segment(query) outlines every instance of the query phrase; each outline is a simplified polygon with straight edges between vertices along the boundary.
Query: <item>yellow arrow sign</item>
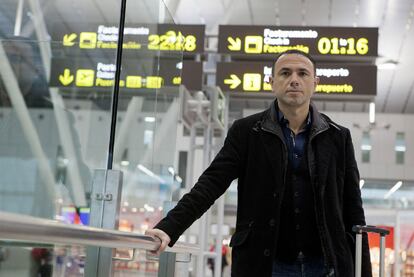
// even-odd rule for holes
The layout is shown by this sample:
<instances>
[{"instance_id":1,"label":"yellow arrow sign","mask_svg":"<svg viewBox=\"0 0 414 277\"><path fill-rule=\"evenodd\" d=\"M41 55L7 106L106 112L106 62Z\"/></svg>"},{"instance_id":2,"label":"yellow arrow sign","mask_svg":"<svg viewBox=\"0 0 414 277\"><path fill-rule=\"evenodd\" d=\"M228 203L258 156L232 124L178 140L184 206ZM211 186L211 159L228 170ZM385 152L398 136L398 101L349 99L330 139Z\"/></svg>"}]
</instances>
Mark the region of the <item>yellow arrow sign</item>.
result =
<instances>
[{"instance_id":1,"label":"yellow arrow sign","mask_svg":"<svg viewBox=\"0 0 414 277\"><path fill-rule=\"evenodd\" d=\"M66 46L72 46L76 43L74 41L77 37L78 36L74 33L73 33L69 35L68 34L64 35L63 40L63 45Z\"/></svg>"},{"instance_id":2,"label":"yellow arrow sign","mask_svg":"<svg viewBox=\"0 0 414 277\"><path fill-rule=\"evenodd\" d=\"M241 39L237 37L236 39L231 38L233 37L228 37L227 40L229 42L228 49L232 51L237 51L241 50Z\"/></svg>"},{"instance_id":3,"label":"yellow arrow sign","mask_svg":"<svg viewBox=\"0 0 414 277\"><path fill-rule=\"evenodd\" d=\"M235 74L231 74L230 77L232 79L225 79L224 82L225 84L230 85L230 89L234 89L238 87L241 83L241 81Z\"/></svg>"},{"instance_id":4,"label":"yellow arrow sign","mask_svg":"<svg viewBox=\"0 0 414 277\"><path fill-rule=\"evenodd\" d=\"M74 80L74 76L71 73L69 69L65 69L63 74L59 75L59 81L60 81L62 85L66 86L70 85L73 81Z\"/></svg>"}]
</instances>

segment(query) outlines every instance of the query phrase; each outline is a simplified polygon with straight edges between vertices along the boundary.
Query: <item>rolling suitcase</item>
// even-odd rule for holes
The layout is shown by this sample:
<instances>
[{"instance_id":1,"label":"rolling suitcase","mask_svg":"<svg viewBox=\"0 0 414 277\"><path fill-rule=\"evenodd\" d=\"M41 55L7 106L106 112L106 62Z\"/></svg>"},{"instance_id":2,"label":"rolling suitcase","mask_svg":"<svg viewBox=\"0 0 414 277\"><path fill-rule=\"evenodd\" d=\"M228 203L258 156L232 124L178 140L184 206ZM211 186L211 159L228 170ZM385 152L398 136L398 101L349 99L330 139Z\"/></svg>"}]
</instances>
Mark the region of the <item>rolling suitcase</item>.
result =
<instances>
[{"instance_id":1,"label":"rolling suitcase","mask_svg":"<svg viewBox=\"0 0 414 277\"><path fill-rule=\"evenodd\" d=\"M384 265L385 257L385 237L389 234L389 230L381 228L377 228L376 226L371 226L369 225L365 226L355 225L352 229L356 234L356 241L355 264L355 277L361 277L362 250L362 233L376 233L380 235L380 256L379 273L379 277L384 277L385 273L385 263Z\"/></svg>"}]
</instances>

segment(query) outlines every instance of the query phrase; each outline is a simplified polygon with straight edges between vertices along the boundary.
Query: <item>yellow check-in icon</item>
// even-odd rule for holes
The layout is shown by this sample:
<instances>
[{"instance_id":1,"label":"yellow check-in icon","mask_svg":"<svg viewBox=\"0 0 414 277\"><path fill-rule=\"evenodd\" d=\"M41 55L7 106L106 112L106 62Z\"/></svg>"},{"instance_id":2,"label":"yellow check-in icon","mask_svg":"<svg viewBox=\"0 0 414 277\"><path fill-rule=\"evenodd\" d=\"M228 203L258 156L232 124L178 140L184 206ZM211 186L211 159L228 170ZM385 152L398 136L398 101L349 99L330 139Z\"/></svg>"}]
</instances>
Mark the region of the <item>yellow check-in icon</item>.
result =
<instances>
[{"instance_id":1,"label":"yellow check-in icon","mask_svg":"<svg viewBox=\"0 0 414 277\"><path fill-rule=\"evenodd\" d=\"M79 47L81 48L88 49L92 49L96 48L97 36L97 34L93 32L83 32L81 33L80 34L79 43Z\"/></svg>"},{"instance_id":2,"label":"yellow check-in icon","mask_svg":"<svg viewBox=\"0 0 414 277\"><path fill-rule=\"evenodd\" d=\"M257 54L262 53L263 45L263 37L261 36L246 36L245 39L245 53L253 53Z\"/></svg>"},{"instance_id":3,"label":"yellow check-in icon","mask_svg":"<svg viewBox=\"0 0 414 277\"><path fill-rule=\"evenodd\" d=\"M253 73L247 73L243 75L243 90L248 91L260 91L261 87L262 80L261 78L261 74Z\"/></svg>"},{"instance_id":4,"label":"yellow check-in icon","mask_svg":"<svg viewBox=\"0 0 414 277\"><path fill-rule=\"evenodd\" d=\"M142 77L140 76L127 76L126 79L126 87L129 88L141 88L142 86Z\"/></svg>"},{"instance_id":5,"label":"yellow check-in icon","mask_svg":"<svg viewBox=\"0 0 414 277\"><path fill-rule=\"evenodd\" d=\"M76 86L83 87L92 87L94 84L95 71L94 70L86 69L78 69L76 73Z\"/></svg>"}]
</instances>

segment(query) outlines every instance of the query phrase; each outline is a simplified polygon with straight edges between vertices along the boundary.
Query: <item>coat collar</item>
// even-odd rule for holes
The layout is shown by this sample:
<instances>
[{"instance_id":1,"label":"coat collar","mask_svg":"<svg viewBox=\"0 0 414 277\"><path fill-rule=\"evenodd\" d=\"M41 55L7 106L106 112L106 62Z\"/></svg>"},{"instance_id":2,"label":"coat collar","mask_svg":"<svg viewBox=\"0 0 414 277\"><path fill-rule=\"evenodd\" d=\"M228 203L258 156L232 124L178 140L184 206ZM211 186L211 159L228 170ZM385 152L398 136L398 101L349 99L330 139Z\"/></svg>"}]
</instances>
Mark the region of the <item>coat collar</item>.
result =
<instances>
[{"instance_id":1,"label":"coat collar","mask_svg":"<svg viewBox=\"0 0 414 277\"><path fill-rule=\"evenodd\" d=\"M282 130L279 123L277 118L278 108L277 103L277 99L270 104L270 108L265 111L261 124L264 129L273 133L279 136L283 136ZM310 108L312 123L310 133L310 138L312 138L321 132L326 130L329 128L329 124L325 118L320 114L315 105L311 101Z\"/></svg>"},{"instance_id":2,"label":"coat collar","mask_svg":"<svg viewBox=\"0 0 414 277\"><path fill-rule=\"evenodd\" d=\"M309 147L307 148L308 154L308 160L310 173L313 184L317 178L321 182L319 183L324 185L327 177L327 171L322 170L321 172L317 172L316 164L316 160L318 160L319 168L325 168L325 164L329 164L331 157L331 151L317 151L323 149L328 149L332 144L329 137L325 136L319 140L318 149L314 149L311 142L314 137L328 129L330 126L326 118L321 115L317 110L315 106L311 102L312 122L309 140ZM261 121L257 122L263 131L267 133L271 133L279 137L285 150L280 153L280 149L277 145L273 136L262 134L261 139L267 150L266 154L273 169L273 172L277 172L277 168L280 157L281 157L284 162L285 172L287 167L287 148L284 139L283 132L277 118L277 99L271 105L264 113ZM278 176L273 176L276 181Z\"/></svg>"}]
</instances>

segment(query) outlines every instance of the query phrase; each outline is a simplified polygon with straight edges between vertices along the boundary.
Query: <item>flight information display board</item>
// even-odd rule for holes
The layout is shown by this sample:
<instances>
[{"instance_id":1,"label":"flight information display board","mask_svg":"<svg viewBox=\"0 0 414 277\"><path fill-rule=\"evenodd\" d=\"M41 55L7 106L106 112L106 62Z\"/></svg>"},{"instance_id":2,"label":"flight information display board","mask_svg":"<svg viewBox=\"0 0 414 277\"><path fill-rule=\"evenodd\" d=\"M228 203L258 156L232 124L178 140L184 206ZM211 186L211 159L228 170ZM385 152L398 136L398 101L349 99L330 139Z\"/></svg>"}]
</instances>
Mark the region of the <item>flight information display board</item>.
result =
<instances>
[{"instance_id":1,"label":"flight information display board","mask_svg":"<svg viewBox=\"0 0 414 277\"><path fill-rule=\"evenodd\" d=\"M124 38L123 49L130 51L148 50L151 51L173 51L177 52L182 51L186 53L204 53L204 39L205 25L187 25L165 24L156 24L152 25L144 24L136 24L133 26L126 26L124 30ZM64 26L56 25L52 31L52 39L55 41L62 41L63 49L80 49L84 50L103 49L117 49L118 33L119 30L117 26L100 24L79 24L74 30L66 31Z\"/></svg>"},{"instance_id":2,"label":"flight information display board","mask_svg":"<svg viewBox=\"0 0 414 277\"><path fill-rule=\"evenodd\" d=\"M185 61L149 59L147 60L124 60L122 67L120 85L121 88L130 89L158 89L163 87L184 85L190 90L201 90L202 76L202 63L191 61ZM52 66L50 82L50 86L57 87L75 87L84 89L91 88L112 88L114 84L116 66L112 61L100 58L96 60L78 59L58 59L56 58L52 60Z\"/></svg>"},{"instance_id":3,"label":"flight information display board","mask_svg":"<svg viewBox=\"0 0 414 277\"><path fill-rule=\"evenodd\" d=\"M378 28L327 27L317 27L305 26L295 27L239 25L219 25L219 31L218 52L224 54L263 55L275 55L290 49L297 49L315 56L360 57L374 57L378 55Z\"/></svg>"},{"instance_id":4,"label":"flight information display board","mask_svg":"<svg viewBox=\"0 0 414 277\"><path fill-rule=\"evenodd\" d=\"M376 66L370 65L325 64L318 64L316 69L317 75L320 79L319 84L316 89L316 93L322 95L333 95L337 94L346 95L368 95L375 96L377 89L377 70ZM272 62L233 62L229 63L217 63L216 83L223 91L238 92L248 92L252 93L259 92L271 92L272 90L269 79L272 75Z\"/></svg>"}]
</instances>

